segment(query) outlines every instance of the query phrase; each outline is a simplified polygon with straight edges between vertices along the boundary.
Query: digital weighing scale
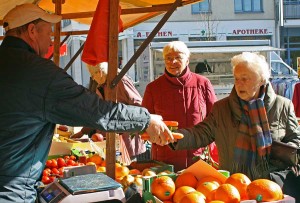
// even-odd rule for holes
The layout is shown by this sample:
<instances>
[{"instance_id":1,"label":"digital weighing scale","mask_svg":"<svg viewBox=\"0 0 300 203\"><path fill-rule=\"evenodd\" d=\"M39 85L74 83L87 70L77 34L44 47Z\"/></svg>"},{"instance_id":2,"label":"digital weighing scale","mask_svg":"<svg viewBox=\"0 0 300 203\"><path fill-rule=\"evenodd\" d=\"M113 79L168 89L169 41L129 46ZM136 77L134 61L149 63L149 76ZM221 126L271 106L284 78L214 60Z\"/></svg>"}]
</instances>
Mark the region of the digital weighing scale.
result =
<instances>
[{"instance_id":1,"label":"digital weighing scale","mask_svg":"<svg viewBox=\"0 0 300 203\"><path fill-rule=\"evenodd\" d=\"M39 201L42 203L83 203L98 202L112 200L117 200L113 202L125 203L126 201L125 196L120 184L111 178L104 174L100 173L93 174L77 175L72 177L66 178L57 179L52 183L47 186L39 195Z\"/></svg>"}]
</instances>

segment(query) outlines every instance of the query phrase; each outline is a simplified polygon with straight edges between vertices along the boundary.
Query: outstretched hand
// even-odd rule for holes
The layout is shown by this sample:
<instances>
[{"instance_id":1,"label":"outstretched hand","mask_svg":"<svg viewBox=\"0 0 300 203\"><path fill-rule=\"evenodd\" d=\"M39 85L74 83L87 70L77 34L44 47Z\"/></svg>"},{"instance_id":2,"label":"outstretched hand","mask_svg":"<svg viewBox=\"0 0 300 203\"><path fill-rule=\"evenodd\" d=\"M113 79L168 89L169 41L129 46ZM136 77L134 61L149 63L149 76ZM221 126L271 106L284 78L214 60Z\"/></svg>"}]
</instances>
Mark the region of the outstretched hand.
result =
<instances>
[{"instance_id":1,"label":"outstretched hand","mask_svg":"<svg viewBox=\"0 0 300 203\"><path fill-rule=\"evenodd\" d=\"M149 141L156 144L163 146L175 141L173 136L171 132L164 122L162 121L162 117L159 115L151 114L150 123L149 127L146 130L150 137Z\"/></svg>"}]
</instances>

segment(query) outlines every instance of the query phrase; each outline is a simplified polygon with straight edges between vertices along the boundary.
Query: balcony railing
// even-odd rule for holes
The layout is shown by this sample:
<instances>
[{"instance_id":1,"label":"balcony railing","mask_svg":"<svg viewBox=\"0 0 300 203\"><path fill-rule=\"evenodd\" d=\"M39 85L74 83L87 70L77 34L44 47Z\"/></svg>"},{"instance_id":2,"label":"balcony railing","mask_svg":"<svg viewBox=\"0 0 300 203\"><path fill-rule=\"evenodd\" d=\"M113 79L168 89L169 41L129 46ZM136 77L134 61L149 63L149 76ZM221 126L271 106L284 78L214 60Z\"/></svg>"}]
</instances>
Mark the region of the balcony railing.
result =
<instances>
[{"instance_id":1,"label":"balcony railing","mask_svg":"<svg viewBox=\"0 0 300 203\"><path fill-rule=\"evenodd\" d=\"M300 19L300 1L294 1L288 0L284 0L283 3L284 10L283 15L284 15L284 19Z\"/></svg>"}]
</instances>

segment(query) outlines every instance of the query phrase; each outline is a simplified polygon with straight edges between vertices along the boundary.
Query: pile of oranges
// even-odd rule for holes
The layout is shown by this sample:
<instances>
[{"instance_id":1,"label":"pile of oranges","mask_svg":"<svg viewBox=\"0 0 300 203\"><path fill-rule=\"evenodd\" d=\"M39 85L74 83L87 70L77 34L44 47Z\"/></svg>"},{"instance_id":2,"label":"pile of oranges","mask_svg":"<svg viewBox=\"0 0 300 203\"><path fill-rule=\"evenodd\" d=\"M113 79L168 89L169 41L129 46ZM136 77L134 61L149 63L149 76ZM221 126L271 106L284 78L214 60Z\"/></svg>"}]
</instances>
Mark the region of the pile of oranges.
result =
<instances>
[{"instance_id":1,"label":"pile of oranges","mask_svg":"<svg viewBox=\"0 0 300 203\"><path fill-rule=\"evenodd\" d=\"M214 177L210 176L204 177L198 180L192 173L186 172L178 175L175 181L168 176L161 176L154 179L151 185L151 193L154 195L165 203L237 203L244 200L255 200L258 202L264 202L277 201L283 199L283 194L279 185L272 181L265 179L259 179L252 181L245 175L241 173L236 173L227 178L225 182L223 182Z\"/></svg>"}]
</instances>

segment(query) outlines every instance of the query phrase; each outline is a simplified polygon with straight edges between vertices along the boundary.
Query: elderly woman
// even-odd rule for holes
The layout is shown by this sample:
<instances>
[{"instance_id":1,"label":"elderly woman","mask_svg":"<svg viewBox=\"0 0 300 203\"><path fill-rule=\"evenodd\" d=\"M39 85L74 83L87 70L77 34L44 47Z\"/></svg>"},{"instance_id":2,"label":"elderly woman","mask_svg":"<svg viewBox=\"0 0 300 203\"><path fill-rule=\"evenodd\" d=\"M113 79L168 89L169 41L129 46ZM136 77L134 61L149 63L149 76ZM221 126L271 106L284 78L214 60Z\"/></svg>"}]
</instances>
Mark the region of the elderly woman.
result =
<instances>
[{"instance_id":1,"label":"elderly woman","mask_svg":"<svg viewBox=\"0 0 300 203\"><path fill-rule=\"evenodd\" d=\"M128 76L124 75L124 76L118 84L117 87L117 101L128 105L141 106L142 98L137 90L134 86L133 82ZM123 133L121 138L124 143L126 147L126 151L123 151L122 155L124 163L130 164L131 160L135 159L137 155L145 152L146 148L144 143L139 136L131 136L127 133ZM107 88L106 84L106 80L108 71L108 63L104 62L96 66L87 65L87 68L90 74L92 79L98 84L96 89L96 93L102 98L105 99L105 92ZM92 135L96 130L84 127L80 132L72 136L72 138L80 137L86 134ZM128 152L130 159L129 161L125 155Z\"/></svg>"},{"instance_id":2,"label":"elderly woman","mask_svg":"<svg viewBox=\"0 0 300 203\"><path fill-rule=\"evenodd\" d=\"M144 95L142 105L148 109L151 114L158 114L162 116L164 120L178 121L180 128L192 127L204 119L211 110L213 105L216 100L216 96L211 83L206 77L190 72L189 63L190 52L186 44L180 41L173 41L166 45L163 50L163 55L165 63L165 74L147 85ZM195 162L194 156L200 156L203 150L201 149L173 151L167 146L161 146L154 144L152 146L152 159L174 165L175 171L181 170L186 168ZM215 161L217 161L217 151L214 143L210 145L210 152Z\"/></svg>"},{"instance_id":3,"label":"elderly woman","mask_svg":"<svg viewBox=\"0 0 300 203\"><path fill-rule=\"evenodd\" d=\"M269 173L280 170L270 159L270 149L273 140L281 141L294 146L300 146L300 133L298 129L298 123L294 111L292 102L286 98L276 95L269 81L270 76L269 67L264 56L254 53L244 52L244 53L234 56L231 61L233 68L234 80L234 88L229 96L215 103L212 111L204 121L191 128L181 129L178 131L184 134L184 138L176 143L171 144L176 150L191 149L195 149L206 146L214 141L218 147L220 168L231 172L232 173L241 172L245 174L252 180L260 178L271 178ZM293 179L287 184L299 184L299 177ZM292 186L283 192L295 196L296 193L291 192ZM278 180L279 184L283 185L282 181L286 180Z\"/></svg>"}]
</instances>

